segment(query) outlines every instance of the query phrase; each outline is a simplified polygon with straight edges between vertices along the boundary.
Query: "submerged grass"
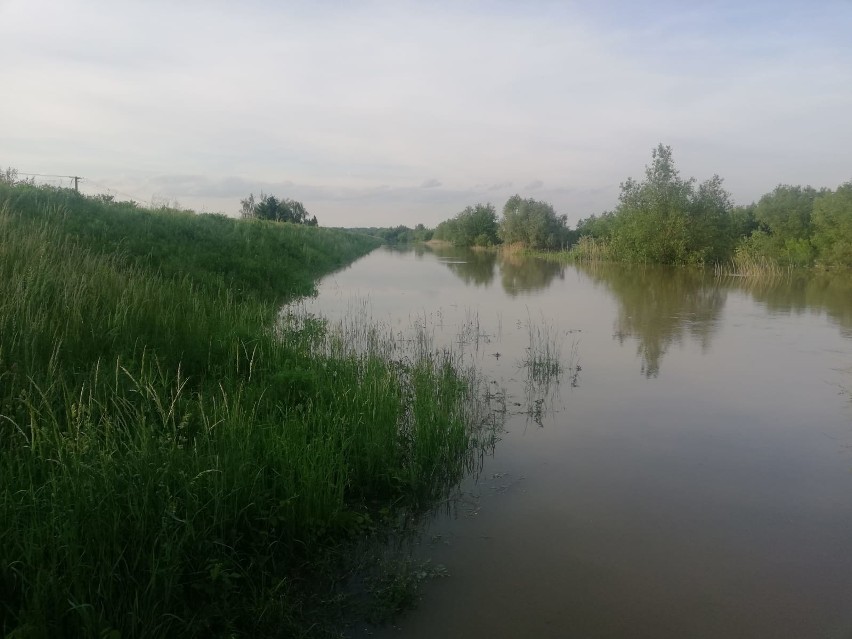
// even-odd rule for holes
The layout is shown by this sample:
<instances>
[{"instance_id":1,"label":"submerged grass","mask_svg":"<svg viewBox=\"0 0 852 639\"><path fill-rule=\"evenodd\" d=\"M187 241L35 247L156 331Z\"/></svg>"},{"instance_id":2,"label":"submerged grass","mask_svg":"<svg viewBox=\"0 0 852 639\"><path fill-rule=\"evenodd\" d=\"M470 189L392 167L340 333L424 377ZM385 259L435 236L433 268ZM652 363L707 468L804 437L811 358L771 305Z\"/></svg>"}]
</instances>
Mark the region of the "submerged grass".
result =
<instances>
[{"instance_id":1,"label":"submerged grass","mask_svg":"<svg viewBox=\"0 0 852 639\"><path fill-rule=\"evenodd\" d=\"M528 318L526 325L529 342L524 360L519 365L527 371L525 386L525 402L527 418L541 426L552 394L558 391L564 376L568 375L572 387L578 386L580 367L578 359L578 346L576 340L572 342L566 353L563 349L565 334L543 319L537 323Z\"/></svg>"},{"instance_id":2,"label":"submerged grass","mask_svg":"<svg viewBox=\"0 0 852 639\"><path fill-rule=\"evenodd\" d=\"M322 636L336 632L329 611L342 607L336 589L354 547L406 516L430 507L471 467L477 436L466 401L471 387L448 356L422 350L417 357L395 361L382 352L347 348L347 337L316 318L274 323L281 294L309 290L318 275L367 251L373 241L341 232L270 225L92 202L70 193L30 187L0 188L0 619L0 634L11 637L93 637Z\"/></svg>"}]
</instances>

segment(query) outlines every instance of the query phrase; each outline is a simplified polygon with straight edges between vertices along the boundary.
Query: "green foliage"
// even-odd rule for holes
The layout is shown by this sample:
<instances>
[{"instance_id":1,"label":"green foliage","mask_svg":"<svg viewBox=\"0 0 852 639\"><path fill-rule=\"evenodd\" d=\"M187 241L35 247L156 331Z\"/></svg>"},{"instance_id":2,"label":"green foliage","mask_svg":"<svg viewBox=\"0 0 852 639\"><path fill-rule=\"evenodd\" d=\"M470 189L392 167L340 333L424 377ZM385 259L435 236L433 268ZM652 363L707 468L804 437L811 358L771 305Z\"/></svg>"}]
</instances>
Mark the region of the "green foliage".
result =
<instances>
[{"instance_id":1,"label":"green foliage","mask_svg":"<svg viewBox=\"0 0 852 639\"><path fill-rule=\"evenodd\" d=\"M457 246L465 247L470 246L491 246L499 244L497 216L495 207L491 203L485 204L470 205L452 219L443 222L436 227L433 238L450 242Z\"/></svg>"},{"instance_id":2,"label":"green foliage","mask_svg":"<svg viewBox=\"0 0 852 639\"><path fill-rule=\"evenodd\" d=\"M379 244L369 237L330 229L310 228L304 225L280 224L257 220L239 220L220 215L199 215L192 212L164 208L153 210L143 208L132 202L112 202L100 196L89 198L70 190L20 185L13 188L0 184L0 203L7 203L11 210L33 219L44 219L48 209L61 209L65 215L51 217L63 233L72 236L82 245L99 254L123 254L135 265L151 268L167 278L191 275L193 284L210 289L226 286L236 298L255 297L266 300L312 294L316 275L338 268Z\"/></svg>"},{"instance_id":3,"label":"green foliage","mask_svg":"<svg viewBox=\"0 0 852 639\"><path fill-rule=\"evenodd\" d=\"M842 184L834 193L824 193L814 201L812 216L813 231L812 242L817 251L819 261L826 265L852 267L852 181Z\"/></svg>"},{"instance_id":4,"label":"green foliage","mask_svg":"<svg viewBox=\"0 0 852 639\"><path fill-rule=\"evenodd\" d=\"M110 637L304 636L322 631L322 601L329 601L341 562L355 541L377 531L376 522L409 514L442 493L466 470L471 439L464 417L465 385L448 361L432 356L402 365L381 354L355 354L329 347L344 338L332 337L322 320L286 321L275 328L281 293L305 287L265 282L290 277L306 282L376 246L371 238L330 230L143 209L25 185L0 187L0 522L0 632L3 636ZM226 268L216 258L227 258L244 260ZM264 264L266 277L257 277L254 265Z\"/></svg>"},{"instance_id":5,"label":"green foliage","mask_svg":"<svg viewBox=\"0 0 852 639\"><path fill-rule=\"evenodd\" d=\"M514 195L505 203L503 210L503 216L500 226L500 237L504 243L509 244L520 243L529 248L538 249L555 249L564 246L569 237L566 225L566 215L557 216L553 208L549 203L537 201L533 199L523 199L518 195Z\"/></svg>"},{"instance_id":6,"label":"green foliage","mask_svg":"<svg viewBox=\"0 0 852 639\"><path fill-rule=\"evenodd\" d=\"M782 244L788 240L809 239L811 232L811 217L814 201L819 194L816 190L809 186L805 187L784 185L779 185L772 192L761 197L754 211L755 217L761 228Z\"/></svg>"},{"instance_id":7,"label":"green foliage","mask_svg":"<svg viewBox=\"0 0 852 639\"><path fill-rule=\"evenodd\" d=\"M379 238L386 244L392 245L411 244L421 242L427 242L431 240L433 236L433 230L425 228L423 224L417 224L414 229L402 225L395 227L385 227L355 228L347 229L353 232L361 233Z\"/></svg>"},{"instance_id":8,"label":"green foliage","mask_svg":"<svg viewBox=\"0 0 852 639\"><path fill-rule=\"evenodd\" d=\"M261 192L259 201L255 200L254 194L250 194L248 198L241 200L241 218L246 219L257 219L280 222L288 222L296 224L303 224L314 226L319 225L315 216L309 219L309 214L301 202L286 198L279 199L272 195L266 195Z\"/></svg>"},{"instance_id":9,"label":"green foliage","mask_svg":"<svg viewBox=\"0 0 852 639\"><path fill-rule=\"evenodd\" d=\"M736 250L735 268L742 271L762 270L772 272L783 267L805 267L817 262L825 266L852 267L852 251L850 247L852 230L852 188L848 182L833 192L828 189L817 190L811 187L780 185L770 193L763 196L753 208L753 218L755 229L749 236L741 240Z\"/></svg>"},{"instance_id":10,"label":"green foliage","mask_svg":"<svg viewBox=\"0 0 852 639\"><path fill-rule=\"evenodd\" d=\"M629 177L622 185L619 204L615 211L581 220L576 231L581 238L590 238L575 247L576 259L611 259L620 261L674 264L698 264L719 262L730 258L739 234L748 228L747 214L741 211L736 214L730 196L723 188L721 178L716 176L696 186L694 177L684 181L675 167L671 148L662 144L652 151L652 163L646 167L645 178L641 183Z\"/></svg>"}]
</instances>

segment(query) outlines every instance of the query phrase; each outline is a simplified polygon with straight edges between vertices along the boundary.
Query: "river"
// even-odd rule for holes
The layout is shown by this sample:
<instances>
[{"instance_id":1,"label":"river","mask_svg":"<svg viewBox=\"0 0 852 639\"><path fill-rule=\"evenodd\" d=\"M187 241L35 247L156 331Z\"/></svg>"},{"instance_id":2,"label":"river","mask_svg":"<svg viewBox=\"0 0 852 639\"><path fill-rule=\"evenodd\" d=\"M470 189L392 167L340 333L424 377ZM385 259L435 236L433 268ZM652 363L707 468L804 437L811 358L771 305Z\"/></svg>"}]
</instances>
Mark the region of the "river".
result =
<instances>
[{"instance_id":1,"label":"river","mask_svg":"<svg viewBox=\"0 0 852 639\"><path fill-rule=\"evenodd\" d=\"M323 281L308 308L334 319L360 308L401 335L414 324L425 325L437 344L456 344L487 377L506 407L504 433L478 476L466 482L454 509L437 517L425 533L420 551L449 575L429 582L418 607L375 633L379 637L432 638L816 638L852 638L852 277L823 274L758 281L741 278L716 279L712 273L655 267L608 265L564 265L492 253L420 247L408 250L380 249ZM531 383L530 348L561 364L558 370Z\"/></svg>"}]
</instances>

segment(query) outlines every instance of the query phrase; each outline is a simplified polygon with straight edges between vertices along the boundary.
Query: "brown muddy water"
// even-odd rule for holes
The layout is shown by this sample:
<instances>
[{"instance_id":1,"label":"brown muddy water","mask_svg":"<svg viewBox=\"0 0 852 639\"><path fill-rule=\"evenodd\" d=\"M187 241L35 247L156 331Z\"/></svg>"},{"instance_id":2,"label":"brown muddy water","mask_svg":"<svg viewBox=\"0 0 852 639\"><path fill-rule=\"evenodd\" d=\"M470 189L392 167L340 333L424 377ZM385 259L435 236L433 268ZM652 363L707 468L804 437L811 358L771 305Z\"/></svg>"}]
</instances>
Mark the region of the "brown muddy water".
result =
<instances>
[{"instance_id":1,"label":"brown muddy water","mask_svg":"<svg viewBox=\"0 0 852 639\"><path fill-rule=\"evenodd\" d=\"M493 254L419 248L411 251L379 250L324 281L309 309L333 318L365 310L401 334L424 323L437 344L455 343L484 373L506 406L505 432L478 477L465 481L456 505L430 522L417 551L449 574L428 583L418 607L384 628L355 630L379 637L431 638L852 638L852 277L812 276L769 281L722 279L698 271L604 265L568 266ZM560 373L531 385L527 362L532 338L534 351L546 347L562 365Z\"/></svg>"}]
</instances>

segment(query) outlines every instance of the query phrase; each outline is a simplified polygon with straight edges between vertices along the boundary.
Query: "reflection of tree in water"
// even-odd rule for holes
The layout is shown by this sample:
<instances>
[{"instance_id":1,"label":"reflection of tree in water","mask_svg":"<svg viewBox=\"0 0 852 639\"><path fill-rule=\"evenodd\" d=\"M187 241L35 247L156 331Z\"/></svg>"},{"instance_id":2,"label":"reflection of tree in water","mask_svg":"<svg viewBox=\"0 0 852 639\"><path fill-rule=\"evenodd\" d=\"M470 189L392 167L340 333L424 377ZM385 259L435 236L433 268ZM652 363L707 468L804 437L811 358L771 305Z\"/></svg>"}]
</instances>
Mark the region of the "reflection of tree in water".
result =
<instances>
[{"instance_id":1,"label":"reflection of tree in water","mask_svg":"<svg viewBox=\"0 0 852 639\"><path fill-rule=\"evenodd\" d=\"M467 284L478 286L487 286L494 280L494 268L497 258L496 252L489 250L475 250L446 246L433 246L431 251L439 257L450 270Z\"/></svg>"},{"instance_id":2,"label":"reflection of tree in water","mask_svg":"<svg viewBox=\"0 0 852 639\"><path fill-rule=\"evenodd\" d=\"M418 259L422 259L423 255L431 251L427 245L420 243L415 243L411 244L386 244L382 247L386 252L404 254L413 253Z\"/></svg>"},{"instance_id":3,"label":"reflection of tree in water","mask_svg":"<svg viewBox=\"0 0 852 639\"><path fill-rule=\"evenodd\" d=\"M565 266L561 264L511 253L500 253L500 266L502 286L505 292L513 297L523 292L544 289L548 287L555 278L564 279Z\"/></svg>"},{"instance_id":4,"label":"reflection of tree in water","mask_svg":"<svg viewBox=\"0 0 852 639\"><path fill-rule=\"evenodd\" d=\"M726 285L746 291L769 311L777 313L826 313L828 317L838 324L842 335L852 338L852 276L847 273L797 273L791 276L758 278L731 278L725 280Z\"/></svg>"},{"instance_id":5,"label":"reflection of tree in water","mask_svg":"<svg viewBox=\"0 0 852 639\"><path fill-rule=\"evenodd\" d=\"M632 337L638 340L638 353L642 358L642 372L647 377L658 376L663 357L672 343L682 343L686 336L701 345L703 351L709 347L726 299L726 287L718 282L711 273L680 268L629 266L609 264L578 264L578 269L588 275L593 281L605 284L615 296L620 306L614 328L614 336L622 345L626 339Z\"/></svg>"},{"instance_id":6,"label":"reflection of tree in water","mask_svg":"<svg viewBox=\"0 0 852 639\"><path fill-rule=\"evenodd\" d=\"M442 260L448 268L467 284L480 285L489 285L494 278L495 264L499 264L503 289L510 297L526 291L546 289L556 276L563 280L565 267L560 264L517 254L488 250L474 250L442 245L433 245L429 249Z\"/></svg>"}]
</instances>

